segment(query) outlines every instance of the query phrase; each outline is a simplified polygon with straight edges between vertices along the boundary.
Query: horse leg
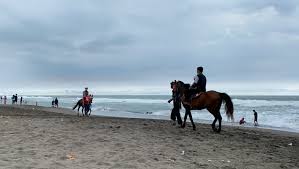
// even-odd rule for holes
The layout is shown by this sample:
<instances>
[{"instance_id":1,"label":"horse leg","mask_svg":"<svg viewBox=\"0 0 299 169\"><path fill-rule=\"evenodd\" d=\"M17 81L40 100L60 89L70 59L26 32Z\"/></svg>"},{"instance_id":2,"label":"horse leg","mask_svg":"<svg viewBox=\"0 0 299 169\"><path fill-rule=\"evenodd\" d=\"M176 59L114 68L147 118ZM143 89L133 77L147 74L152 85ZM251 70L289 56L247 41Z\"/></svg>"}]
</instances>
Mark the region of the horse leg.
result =
<instances>
[{"instance_id":1,"label":"horse leg","mask_svg":"<svg viewBox=\"0 0 299 169\"><path fill-rule=\"evenodd\" d=\"M180 111L179 107L174 106L176 107L174 107L175 113L175 114L177 121L180 126L182 126L182 121L180 113Z\"/></svg>"},{"instance_id":2,"label":"horse leg","mask_svg":"<svg viewBox=\"0 0 299 169\"><path fill-rule=\"evenodd\" d=\"M220 133L221 129L222 116L221 115L219 111L218 110L217 117L217 118L219 122L219 126L217 132Z\"/></svg>"},{"instance_id":3,"label":"horse leg","mask_svg":"<svg viewBox=\"0 0 299 169\"><path fill-rule=\"evenodd\" d=\"M217 121L217 117L215 112L214 114L214 112L211 108L207 108L207 109L214 117L215 118L212 124L211 124L213 131L217 131L216 127L215 126L215 125Z\"/></svg>"},{"instance_id":4,"label":"horse leg","mask_svg":"<svg viewBox=\"0 0 299 169\"><path fill-rule=\"evenodd\" d=\"M189 116L189 118L192 124L193 130L196 130L196 126L195 125L192 117L191 110L188 108L187 108L185 113L184 122L182 126L184 128L186 124L187 117Z\"/></svg>"},{"instance_id":5,"label":"horse leg","mask_svg":"<svg viewBox=\"0 0 299 169\"><path fill-rule=\"evenodd\" d=\"M187 111L190 109L185 109L185 112L184 121L182 125L182 128L185 128L187 117L189 112Z\"/></svg>"},{"instance_id":6,"label":"horse leg","mask_svg":"<svg viewBox=\"0 0 299 169\"><path fill-rule=\"evenodd\" d=\"M192 124L194 132L196 129L196 127L193 121L192 115L190 109L189 111L188 115L189 113L189 118Z\"/></svg>"},{"instance_id":7,"label":"horse leg","mask_svg":"<svg viewBox=\"0 0 299 169\"><path fill-rule=\"evenodd\" d=\"M91 112L91 107L89 111L89 115L90 117L92 110Z\"/></svg>"},{"instance_id":8,"label":"horse leg","mask_svg":"<svg viewBox=\"0 0 299 169\"><path fill-rule=\"evenodd\" d=\"M80 115L79 116L80 107L81 107L79 103L78 108L78 112L77 110L78 114L78 118Z\"/></svg>"},{"instance_id":9,"label":"horse leg","mask_svg":"<svg viewBox=\"0 0 299 169\"><path fill-rule=\"evenodd\" d=\"M86 116L88 117L88 114L89 108L87 104L84 109L85 115Z\"/></svg>"}]
</instances>

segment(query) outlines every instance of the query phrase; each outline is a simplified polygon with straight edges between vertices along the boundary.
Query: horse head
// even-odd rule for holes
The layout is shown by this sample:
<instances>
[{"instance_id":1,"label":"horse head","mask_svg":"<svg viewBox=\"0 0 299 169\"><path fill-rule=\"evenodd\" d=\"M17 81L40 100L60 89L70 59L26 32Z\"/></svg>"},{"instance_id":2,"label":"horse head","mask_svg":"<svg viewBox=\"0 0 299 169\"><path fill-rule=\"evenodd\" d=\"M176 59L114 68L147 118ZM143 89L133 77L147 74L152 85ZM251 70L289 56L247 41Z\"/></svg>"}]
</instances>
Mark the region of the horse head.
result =
<instances>
[{"instance_id":1,"label":"horse head","mask_svg":"<svg viewBox=\"0 0 299 169\"><path fill-rule=\"evenodd\" d=\"M177 89L181 96L181 100L184 102L186 98L190 97L189 96L189 92L190 84L185 84L184 82L175 80L176 81L171 82L170 85L171 83L171 88L174 89L174 87Z\"/></svg>"}]
</instances>

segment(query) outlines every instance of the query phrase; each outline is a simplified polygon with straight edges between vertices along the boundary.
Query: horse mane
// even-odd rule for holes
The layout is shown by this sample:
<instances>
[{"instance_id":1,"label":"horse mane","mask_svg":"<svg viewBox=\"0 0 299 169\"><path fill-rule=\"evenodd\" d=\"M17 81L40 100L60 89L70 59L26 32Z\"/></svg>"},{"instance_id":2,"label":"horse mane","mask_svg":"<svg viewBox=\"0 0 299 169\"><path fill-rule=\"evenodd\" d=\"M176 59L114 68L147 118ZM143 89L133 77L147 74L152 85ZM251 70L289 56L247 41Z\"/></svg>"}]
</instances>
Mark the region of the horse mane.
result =
<instances>
[{"instance_id":1,"label":"horse mane","mask_svg":"<svg viewBox=\"0 0 299 169\"><path fill-rule=\"evenodd\" d=\"M184 84L184 88L189 89L190 88L190 84Z\"/></svg>"},{"instance_id":2,"label":"horse mane","mask_svg":"<svg viewBox=\"0 0 299 169\"><path fill-rule=\"evenodd\" d=\"M185 83L181 81L177 81L178 84L181 84L179 85L185 88L185 89L189 89L190 88L190 84L188 83L185 84Z\"/></svg>"}]
</instances>

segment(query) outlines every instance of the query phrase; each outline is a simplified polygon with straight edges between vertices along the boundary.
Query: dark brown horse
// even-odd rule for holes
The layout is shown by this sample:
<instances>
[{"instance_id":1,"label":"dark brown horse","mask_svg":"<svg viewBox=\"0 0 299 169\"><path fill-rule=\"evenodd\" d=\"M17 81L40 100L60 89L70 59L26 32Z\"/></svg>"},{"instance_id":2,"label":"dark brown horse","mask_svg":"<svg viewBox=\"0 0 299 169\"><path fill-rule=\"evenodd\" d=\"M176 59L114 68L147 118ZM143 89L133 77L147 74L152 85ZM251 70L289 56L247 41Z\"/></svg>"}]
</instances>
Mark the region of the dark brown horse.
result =
<instances>
[{"instance_id":1,"label":"dark brown horse","mask_svg":"<svg viewBox=\"0 0 299 169\"><path fill-rule=\"evenodd\" d=\"M221 93L214 91L209 91L201 93L197 96L194 97L193 94L189 88L190 88L190 84L184 84L183 82L179 81L175 81L170 84L172 85L176 84L182 98L182 102L186 110L184 121L182 127L184 127L186 122L187 115L189 115L194 129L196 127L195 126L193 122L191 112L190 110L198 110L207 109L214 117L215 118L212 124L212 129L217 132L221 132L221 127L222 117L220 113L220 110L222 103L225 103L225 108L226 114L228 118L233 120L233 114L234 108L233 103L230 97L230 96L225 93ZM217 121L218 119L219 125L218 130L215 125Z\"/></svg>"},{"instance_id":2,"label":"dark brown horse","mask_svg":"<svg viewBox=\"0 0 299 169\"><path fill-rule=\"evenodd\" d=\"M79 111L82 106L82 116L90 116L91 114L91 106L93 98L91 96L90 102L89 104L85 104L84 106L83 101L83 99L78 100L78 101L74 107L73 106L73 110L77 108L75 107L78 107L78 117L79 115ZM84 113L85 111L85 115Z\"/></svg>"}]
</instances>

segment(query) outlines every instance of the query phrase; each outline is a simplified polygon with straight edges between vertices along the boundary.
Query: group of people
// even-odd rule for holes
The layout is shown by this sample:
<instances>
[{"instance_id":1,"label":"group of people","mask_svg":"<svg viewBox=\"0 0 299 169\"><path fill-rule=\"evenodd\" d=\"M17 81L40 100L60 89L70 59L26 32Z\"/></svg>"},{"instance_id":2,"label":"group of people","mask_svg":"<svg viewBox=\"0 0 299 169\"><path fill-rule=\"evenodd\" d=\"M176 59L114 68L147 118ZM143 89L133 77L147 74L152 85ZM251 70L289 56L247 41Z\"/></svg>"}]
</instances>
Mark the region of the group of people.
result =
<instances>
[{"instance_id":1,"label":"group of people","mask_svg":"<svg viewBox=\"0 0 299 169\"><path fill-rule=\"evenodd\" d=\"M181 104L182 101L181 98L182 97L179 92L175 83L172 87L172 97L168 102L168 103L173 102L173 108L171 112L171 121L172 119L174 123L173 124L175 125L177 120L178 125L182 125L182 119L180 114ZM198 96L204 92L206 92L206 87L207 81L206 77L203 73L203 67L198 67L197 70L197 74L194 78L194 81L189 90L191 94L191 98L188 99L190 99L193 97ZM258 126L258 115L256 111L254 110L253 109L254 115L254 125L257 126ZM244 116L239 122L240 126L241 125L246 123Z\"/></svg>"},{"instance_id":2,"label":"group of people","mask_svg":"<svg viewBox=\"0 0 299 169\"><path fill-rule=\"evenodd\" d=\"M12 104L17 104L18 102L18 95L16 94L12 96ZM20 97L20 104L24 103L23 102L23 97Z\"/></svg>"},{"instance_id":3,"label":"group of people","mask_svg":"<svg viewBox=\"0 0 299 169\"><path fill-rule=\"evenodd\" d=\"M52 101L52 107L58 108L59 106L59 104L58 106L59 102L57 98L57 97L53 100Z\"/></svg>"},{"instance_id":4,"label":"group of people","mask_svg":"<svg viewBox=\"0 0 299 169\"><path fill-rule=\"evenodd\" d=\"M18 95L16 94L12 96L11 99L12 103L11 101L12 104L17 104L18 102ZM0 97L1 103L6 104L7 104L7 96L2 96ZM20 99L19 103L22 104L23 102L23 97L20 97Z\"/></svg>"},{"instance_id":5,"label":"group of people","mask_svg":"<svg viewBox=\"0 0 299 169\"><path fill-rule=\"evenodd\" d=\"M2 97L1 95L1 104L3 101L3 104L6 104L7 102L7 97L5 96Z\"/></svg>"}]
</instances>

